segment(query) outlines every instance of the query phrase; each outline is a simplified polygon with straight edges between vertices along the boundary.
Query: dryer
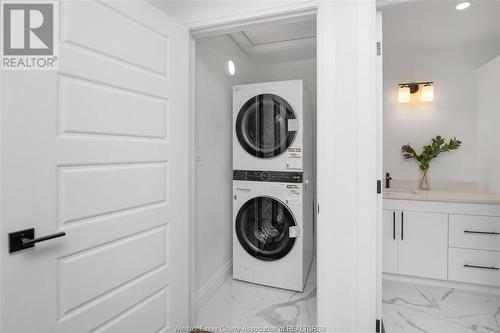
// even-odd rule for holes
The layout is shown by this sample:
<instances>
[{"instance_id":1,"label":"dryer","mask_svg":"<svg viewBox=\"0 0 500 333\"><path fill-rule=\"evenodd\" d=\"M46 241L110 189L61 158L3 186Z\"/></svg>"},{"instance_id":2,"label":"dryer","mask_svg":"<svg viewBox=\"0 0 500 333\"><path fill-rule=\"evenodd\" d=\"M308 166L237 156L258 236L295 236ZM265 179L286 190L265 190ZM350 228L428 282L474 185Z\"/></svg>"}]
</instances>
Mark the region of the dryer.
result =
<instances>
[{"instance_id":1,"label":"dryer","mask_svg":"<svg viewBox=\"0 0 500 333\"><path fill-rule=\"evenodd\" d=\"M312 161L312 137L313 111L310 106L310 99L304 87L302 80L292 80L233 86L233 170L303 171L305 167L304 162Z\"/></svg>"},{"instance_id":2,"label":"dryer","mask_svg":"<svg viewBox=\"0 0 500 333\"><path fill-rule=\"evenodd\" d=\"M302 183L302 172L292 172L240 171L236 170L233 174L233 278L241 280L290 290L303 291L313 256L313 194L311 186Z\"/></svg>"}]
</instances>

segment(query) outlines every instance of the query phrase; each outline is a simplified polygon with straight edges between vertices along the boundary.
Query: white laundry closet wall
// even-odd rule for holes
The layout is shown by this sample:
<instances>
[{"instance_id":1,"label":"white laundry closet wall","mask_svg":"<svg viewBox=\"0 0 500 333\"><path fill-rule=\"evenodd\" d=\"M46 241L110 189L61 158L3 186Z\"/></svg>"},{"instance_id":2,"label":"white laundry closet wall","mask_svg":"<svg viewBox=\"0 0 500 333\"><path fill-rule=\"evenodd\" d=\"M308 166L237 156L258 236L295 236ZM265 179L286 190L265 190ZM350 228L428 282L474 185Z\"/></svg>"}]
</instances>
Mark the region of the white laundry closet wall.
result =
<instances>
[{"instance_id":1,"label":"white laundry closet wall","mask_svg":"<svg viewBox=\"0 0 500 333\"><path fill-rule=\"evenodd\" d=\"M232 91L232 85L272 81L302 79L311 95L316 97L316 60L312 59L275 63L256 62L236 45L228 35L204 38L196 40L196 140L198 157L196 163L195 185L196 189L195 225L196 231L196 281L198 305L203 304L228 276L232 274L231 268L232 250ZM225 67L228 59L234 60L236 67L236 75L230 79L225 72ZM317 100L313 97L313 106L315 110Z\"/></svg>"},{"instance_id":2,"label":"white laundry closet wall","mask_svg":"<svg viewBox=\"0 0 500 333\"><path fill-rule=\"evenodd\" d=\"M232 40L228 35L199 39L196 43L196 134L197 156L195 180L196 220L195 226L196 232L196 283L199 299L205 299L218 282L217 275L222 279L230 272L232 253L232 199L232 86L237 84L254 82L257 68L249 58ZM233 60L236 66L237 73L233 78L229 78L225 72L226 64L229 59Z\"/></svg>"},{"instance_id":3,"label":"white laundry closet wall","mask_svg":"<svg viewBox=\"0 0 500 333\"><path fill-rule=\"evenodd\" d=\"M289 61L290 62L262 64L258 65L257 76L259 82L288 80L301 79L304 81L306 88L312 96L316 96L316 59L305 59L307 60ZM316 108L316 99L312 97L312 104L314 111Z\"/></svg>"}]
</instances>

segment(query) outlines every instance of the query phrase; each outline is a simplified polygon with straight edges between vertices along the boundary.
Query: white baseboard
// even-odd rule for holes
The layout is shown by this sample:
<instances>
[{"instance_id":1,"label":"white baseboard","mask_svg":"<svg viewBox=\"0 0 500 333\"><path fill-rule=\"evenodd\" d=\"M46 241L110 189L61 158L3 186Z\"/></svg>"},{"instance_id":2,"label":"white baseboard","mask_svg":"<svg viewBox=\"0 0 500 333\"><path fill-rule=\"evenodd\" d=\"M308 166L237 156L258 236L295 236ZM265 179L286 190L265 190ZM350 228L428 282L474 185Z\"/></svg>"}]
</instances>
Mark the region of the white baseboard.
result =
<instances>
[{"instance_id":1,"label":"white baseboard","mask_svg":"<svg viewBox=\"0 0 500 333\"><path fill-rule=\"evenodd\" d=\"M228 277L232 275L232 259L229 259L205 284L198 290L196 295L197 297L197 310L199 310L215 293L222 285Z\"/></svg>"},{"instance_id":2,"label":"white baseboard","mask_svg":"<svg viewBox=\"0 0 500 333\"><path fill-rule=\"evenodd\" d=\"M467 290L484 293L495 294L500 294L500 287L459 282L447 280L441 280L403 275L387 273L383 273L383 280L390 280L400 282L415 284L428 285L440 287L460 289Z\"/></svg>"}]
</instances>

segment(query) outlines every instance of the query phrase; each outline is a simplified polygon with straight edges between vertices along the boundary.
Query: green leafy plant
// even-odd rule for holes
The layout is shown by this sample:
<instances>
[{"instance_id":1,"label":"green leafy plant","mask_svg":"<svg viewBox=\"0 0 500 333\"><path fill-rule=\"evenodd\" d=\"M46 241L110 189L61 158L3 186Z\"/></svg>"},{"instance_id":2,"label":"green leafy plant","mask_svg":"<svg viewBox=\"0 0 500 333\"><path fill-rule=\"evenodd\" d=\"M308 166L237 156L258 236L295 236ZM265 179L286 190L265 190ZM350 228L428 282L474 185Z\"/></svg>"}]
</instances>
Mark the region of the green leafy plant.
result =
<instances>
[{"instance_id":1,"label":"green leafy plant","mask_svg":"<svg viewBox=\"0 0 500 333\"><path fill-rule=\"evenodd\" d=\"M421 189L428 188L429 184L427 176L428 171L430 167L430 162L440 154L452 150L456 150L461 146L462 142L455 137L446 142L446 140L440 136L436 136L435 138L432 138L432 143L424 146L422 152L419 154L417 154L410 144L404 145L401 149L404 159L415 159L419 164L420 169L423 173L419 185Z\"/></svg>"}]
</instances>

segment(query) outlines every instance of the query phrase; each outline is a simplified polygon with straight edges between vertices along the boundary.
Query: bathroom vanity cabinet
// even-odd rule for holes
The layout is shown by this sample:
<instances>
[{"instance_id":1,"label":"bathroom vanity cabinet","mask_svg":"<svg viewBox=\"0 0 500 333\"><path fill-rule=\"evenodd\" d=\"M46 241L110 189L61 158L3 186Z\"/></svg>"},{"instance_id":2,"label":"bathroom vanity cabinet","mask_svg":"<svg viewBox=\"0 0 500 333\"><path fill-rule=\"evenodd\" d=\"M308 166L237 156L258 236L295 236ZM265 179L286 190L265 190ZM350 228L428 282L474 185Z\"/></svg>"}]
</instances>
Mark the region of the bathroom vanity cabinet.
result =
<instances>
[{"instance_id":1,"label":"bathroom vanity cabinet","mask_svg":"<svg viewBox=\"0 0 500 333\"><path fill-rule=\"evenodd\" d=\"M443 193L443 201L430 201L427 197L420 200L418 194L414 194L414 199L399 199L392 195L384 195L383 234L383 272L400 275L500 287L500 203L492 199L487 201L472 198L458 202L447 201Z\"/></svg>"},{"instance_id":2,"label":"bathroom vanity cabinet","mask_svg":"<svg viewBox=\"0 0 500 333\"><path fill-rule=\"evenodd\" d=\"M448 218L447 214L440 213L424 212L401 210L384 210L384 237L383 248L384 254L383 263L385 272L440 279L446 279L447 275L447 255L448 243L447 245Z\"/></svg>"}]
</instances>

